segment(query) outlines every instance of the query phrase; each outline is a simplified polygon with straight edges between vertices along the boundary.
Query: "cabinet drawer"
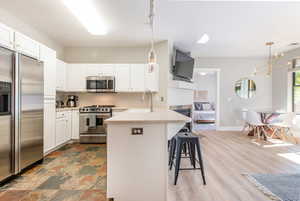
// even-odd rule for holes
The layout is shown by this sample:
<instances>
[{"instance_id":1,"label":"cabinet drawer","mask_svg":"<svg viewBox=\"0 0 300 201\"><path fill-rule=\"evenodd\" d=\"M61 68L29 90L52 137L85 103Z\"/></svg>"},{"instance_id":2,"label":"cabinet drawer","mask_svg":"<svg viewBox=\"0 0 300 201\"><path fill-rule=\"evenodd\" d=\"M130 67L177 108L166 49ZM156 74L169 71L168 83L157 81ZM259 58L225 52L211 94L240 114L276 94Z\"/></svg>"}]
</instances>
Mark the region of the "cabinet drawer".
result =
<instances>
[{"instance_id":1,"label":"cabinet drawer","mask_svg":"<svg viewBox=\"0 0 300 201\"><path fill-rule=\"evenodd\" d=\"M56 115L56 119L59 119L66 118L67 114L66 112L57 112Z\"/></svg>"}]
</instances>

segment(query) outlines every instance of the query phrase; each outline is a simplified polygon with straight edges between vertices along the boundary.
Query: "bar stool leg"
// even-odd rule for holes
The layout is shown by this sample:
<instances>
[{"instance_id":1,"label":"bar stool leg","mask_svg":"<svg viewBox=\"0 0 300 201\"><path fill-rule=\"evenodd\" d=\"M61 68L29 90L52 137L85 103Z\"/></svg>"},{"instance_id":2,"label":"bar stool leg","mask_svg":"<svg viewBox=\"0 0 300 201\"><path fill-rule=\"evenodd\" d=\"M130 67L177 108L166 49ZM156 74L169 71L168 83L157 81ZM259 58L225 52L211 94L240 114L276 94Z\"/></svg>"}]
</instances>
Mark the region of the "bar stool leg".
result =
<instances>
[{"instance_id":1,"label":"bar stool leg","mask_svg":"<svg viewBox=\"0 0 300 201\"><path fill-rule=\"evenodd\" d=\"M177 141L176 144L176 159L175 172L175 176L174 185L178 184L177 183L180 166L181 160L181 154L183 146L182 143Z\"/></svg>"},{"instance_id":2,"label":"bar stool leg","mask_svg":"<svg viewBox=\"0 0 300 201\"><path fill-rule=\"evenodd\" d=\"M190 142L188 143L189 155L189 156L191 164L194 168L195 169L196 168L195 163L195 156L193 152L194 143Z\"/></svg>"},{"instance_id":3,"label":"bar stool leg","mask_svg":"<svg viewBox=\"0 0 300 201\"><path fill-rule=\"evenodd\" d=\"M169 170L172 170L173 165L174 161L176 145L176 141L174 138L171 143L170 151L169 156Z\"/></svg>"},{"instance_id":4,"label":"bar stool leg","mask_svg":"<svg viewBox=\"0 0 300 201\"><path fill-rule=\"evenodd\" d=\"M198 154L199 164L200 164L201 172L204 186L205 184L206 186L206 181L204 172L204 168L202 158L200 147L199 141L198 143L197 141L196 146Z\"/></svg>"}]
</instances>

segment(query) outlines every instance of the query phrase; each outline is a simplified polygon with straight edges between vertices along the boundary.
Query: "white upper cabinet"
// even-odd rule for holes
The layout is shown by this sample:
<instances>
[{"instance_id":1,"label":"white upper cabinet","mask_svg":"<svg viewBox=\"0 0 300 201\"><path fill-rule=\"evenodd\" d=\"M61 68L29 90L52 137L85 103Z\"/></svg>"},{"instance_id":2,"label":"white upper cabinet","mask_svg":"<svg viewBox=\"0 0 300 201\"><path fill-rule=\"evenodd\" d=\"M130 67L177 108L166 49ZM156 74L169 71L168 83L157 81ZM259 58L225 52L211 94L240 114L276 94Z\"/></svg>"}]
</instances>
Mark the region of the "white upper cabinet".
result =
<instances>
[{"instance_id":1,"label":"white upper cabinet","mask_svg":"<svg viewBox=\"0 0 300 201\"><path fill-rule=\"evenodd\" d=\"M86 76L100 76L101 72L100 64L80 64L84 66L85 66Z\"/></svg>"},{"instance_id":2,"label":"white upper cabinet","mask_svg":"<svg viewBox=\"0 0 300 201\"><path fill-rule=\"evenodd\" d=\"M145 90L149 90L153 92L158 92L159 90L159 65L157 65L154 67L154 71L153 72L149 72L149 69L147 63L145 66Z\"/></svg>"},{"instance_id":3,"label":"white upper cabinet","mask_svg":"<svg viewBox=\"0 0 300 201\"><path fill-rule=\"evenodd\" d=\"M115 76L115 65L113 64L100 64L100 70L101 68L100 73L100 75L103 76Z\"/></svg>"},{"instance_id":4,"label":"white upper cabinet","mask_svg":"<svg viewBox=\"0 0 300 201\"><path fill-rule=\"evenodd\" d=\"M61 91L80 92L86 92L86 76L115 76L116 92L143 92L147 90L150 90L154 92L158 92L159 88L159 68L158 64L154 69L154 72L149 73L148 69L147 64L67 64L66 73L66 89ZM63 70L59 70L57 75L58 79L57 90L63 88L63 78L58 77L63 75Z\"/></svg>"},{"instance_id":5,"label":"white upper cabinet","mask_svg":"<svg viewBox=\"0 0 300 201\"><path fill-rule=\"evenodd\" d=\"M145 91L145 73L146 67L145 69L145 64L132 64L130 70L131 75L130 78L131 91L134 92L141 92Z\"/></svg>"},{"instance_id":6,"label":"white upper cabinet","mask_svg":"<svg viewBox=\"0 0 300 201\"><path fill-rule=\"evenodd\" d=\"M66 63L62 61L57 59L56 64L56 90L61 91L66 91Z\"/></svg>"},{"instance_id":7,"label":"white upper cabinet","mask_svg":"<svg viewBox=\"0 0 300 201\"><path fill-rule=\"evenodd\" d=\"M131 91L131 78L130 80L131 75L130 71L131 65L129 64L117 64L115 68L116 84L116 91L119 92L126 92Z\"/></svg>"},{"instance_id":8,"label":"white upper cabinet","mask_svg":"<svg viewBox=\"0 0 300 201\"><path fill-rule=\"evenodd\" d=\"M43 45L41 45L40 59L44 62L44 93L45 97L51 97L55 98L56 94L56 51L53 50Z\"/></svg>"},{"instance_id":9,"label":"white upper cabinet","mask_svg":"<svg viewBox=\"0 0 300 201\"><path fill-rule=\"evenodd\" d=\"M82 92L86 91L86 65L84 64L67 64L67 91L74 92Z\"/></svg>"},{"instance_id":10,"label":"white upper cabinet","mask_svg":"<svg viewBox=\"0 0 300 201\"><path fill-rule=\"evenodd\" d=\"M6 47L10 49L13 49L14 47L14 31L10 28L5 25L0 23L0 45Z\"/></svg>"},{"instance_id":11,"label":"white upper cabinet","mask_svg":"<svg viewBox=\"0 0 300 201\"><path fill-rule=\"evenodd\" d=\"M40 49L40 45L39 43L24 35L18 32L15 32L15 49L20 52L32 57L37 58L39 59L40 53L39 54Z\"/></svg>"},{"instance_id":12,"label":"white upper cabinet","mask_svg":"<svg viewBox=\"0 0 300 201\"><path fill-rule=\"evenodd\" d=\"M86 76L115 76L115 65L111 64L84 64L86 67Z\"/></svg>"}]
</instances>

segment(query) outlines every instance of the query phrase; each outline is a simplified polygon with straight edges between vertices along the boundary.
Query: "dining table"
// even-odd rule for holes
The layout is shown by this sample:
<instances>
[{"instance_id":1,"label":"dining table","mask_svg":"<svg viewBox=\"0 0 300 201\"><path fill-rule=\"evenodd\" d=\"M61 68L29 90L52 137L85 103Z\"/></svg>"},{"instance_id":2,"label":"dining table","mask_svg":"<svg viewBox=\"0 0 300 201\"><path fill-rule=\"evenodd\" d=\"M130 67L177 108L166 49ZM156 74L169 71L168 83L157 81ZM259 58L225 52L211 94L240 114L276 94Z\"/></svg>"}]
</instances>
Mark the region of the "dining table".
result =
<instances>
[{"instance_id":1,"label":"dining table","mask_svg":"<svg viewBox=\"0 0 300 201\"><path fill-rule=\"evenodd\" d=\"M282 111L266 110L255 110L260 116L262 123L266 125L264 128L266 132L271 133L273 132L273 129L268 125L274 122L279 116L286 113L287 112ZM255 134L254 130L251 130L248 134L248 136L254 136ZM267 137L262 131L261 134L264 138L265 142L267 139Z\"/></svg>"}]
</instances>

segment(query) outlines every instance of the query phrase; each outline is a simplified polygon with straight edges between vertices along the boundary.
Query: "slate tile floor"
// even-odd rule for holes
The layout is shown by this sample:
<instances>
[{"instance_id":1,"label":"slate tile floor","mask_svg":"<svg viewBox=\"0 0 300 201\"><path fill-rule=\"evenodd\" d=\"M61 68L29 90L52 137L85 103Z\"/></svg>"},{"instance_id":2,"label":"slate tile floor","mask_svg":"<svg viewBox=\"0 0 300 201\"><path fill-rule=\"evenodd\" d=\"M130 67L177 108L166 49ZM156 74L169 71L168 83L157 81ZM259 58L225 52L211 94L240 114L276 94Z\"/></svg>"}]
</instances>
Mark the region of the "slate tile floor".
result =
<instances>
[{"instance_id":1,"label":"slate tile floor","mask_svg":"<svg viewBox=\"0 0 300 201\"><path fill-rule=\"evenodd\" d=\"M16 179L0 188L0 201L106 201L106 145L84 145L76 143L77 144L69 144L50 154L45 158L43 164L37 166L24 173Z\"/></svg>"}]
</instances>

